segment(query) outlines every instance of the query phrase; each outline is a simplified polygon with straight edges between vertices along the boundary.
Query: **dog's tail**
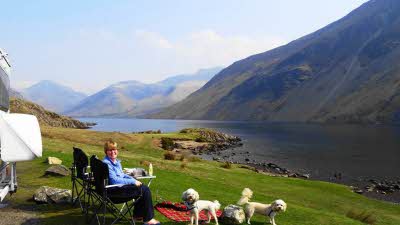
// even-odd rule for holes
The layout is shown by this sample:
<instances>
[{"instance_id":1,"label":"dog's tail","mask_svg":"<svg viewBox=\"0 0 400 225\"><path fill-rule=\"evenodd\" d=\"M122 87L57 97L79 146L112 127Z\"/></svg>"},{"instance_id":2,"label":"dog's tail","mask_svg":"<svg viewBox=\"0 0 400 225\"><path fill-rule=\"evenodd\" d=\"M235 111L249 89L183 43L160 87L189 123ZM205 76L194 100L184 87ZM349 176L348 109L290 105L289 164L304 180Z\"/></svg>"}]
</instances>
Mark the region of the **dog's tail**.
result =
<instances>
[{"instance_id":1,"label":"dog's tail","mask_svg":"<svg viewBox=\"0 0 400 225\"><path fill-rule=\"evenodd\" d=\"M249 201L253 194L252 190L248 188L244 188L243 192L242 190L242 195L240 199L237 203L239 205L243 205L249 202Z\"/></svg>"},{"instance_id":2,"label":"dog's tail","mask_svg":"<svg viewBox=\"0 0 400 225\"><path fill-rule=\"evenodd\" d=\"M214 202L215 208L216 210L220 209L221 205L218 200L215 200Z\"/></svg>"}]
</instances>

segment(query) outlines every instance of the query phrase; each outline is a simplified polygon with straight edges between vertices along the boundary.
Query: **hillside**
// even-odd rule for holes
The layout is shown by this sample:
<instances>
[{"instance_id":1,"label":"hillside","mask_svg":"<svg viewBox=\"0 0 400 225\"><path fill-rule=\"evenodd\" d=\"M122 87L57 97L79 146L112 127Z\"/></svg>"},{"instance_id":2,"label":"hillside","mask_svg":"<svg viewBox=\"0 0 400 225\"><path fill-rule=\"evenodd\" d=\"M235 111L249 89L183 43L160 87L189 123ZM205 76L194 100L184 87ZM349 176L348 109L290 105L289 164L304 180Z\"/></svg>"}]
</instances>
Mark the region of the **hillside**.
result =
<instances>
[{"instance_id":1,"label":"hillside","mask_svg":"<svg viewBox=\"0 0 400 225\"><path fill-rule=\"evenodd\" d=\"M257 120L280 121L313 122L323 122L392 123L400 122L398 111L400 104L400 65L398 61L400 54L400 1L392 0L373 0L366 3L343 18L313 33L280 47L236 62L223 70L199 90L180 102L157 114L149 115L150 118L237 120Z\"/></svg>"},{"instance_id":2,"label":"hillside","mask_svg":"<svg viewBox=\"0 0 400 225\"><path fill-rule=\"evenodd\" d=\"M64 112L67 115L79 117L95 117L99 116L116 117L134 117L153 112L157 112L161 109L171 105L183 99L201 87L217 73L222 69L220 68L212 68L200 70L193 74L181 75L173 76L159 82L147 84L136 81L124 81L113 84L85 99L78 105Z\"/></svg>"},{"instance_id":3,"label":"hillside","mask_svg":"<svg viewBox=\"0 0 400 225\"><path fill-rule=\"evenodd\" d=\"M16 98L10 98L10 113L16 113L31 114L36 116L41 126L61 127L66 128L75 128L84 129L89 128L90 124L81 122L72 118L60 115L56 113L49 111L45 109L41 106L31 102Z\"/></svg>"},{"instance_id":4,"label":"hillside","mask_svg":"<svg viewBox=\"0 0 400 225\"><path fill-rule=\"evenodd\" d=\"M52 111L59 113L78 104L82 100L87 97L87 95L76 91L71 88L59 84L52 81L47 80L43 80L35 84L28 88L21 90L21 93L25 99L40 105Z\"/></svg>"}]
</instances>

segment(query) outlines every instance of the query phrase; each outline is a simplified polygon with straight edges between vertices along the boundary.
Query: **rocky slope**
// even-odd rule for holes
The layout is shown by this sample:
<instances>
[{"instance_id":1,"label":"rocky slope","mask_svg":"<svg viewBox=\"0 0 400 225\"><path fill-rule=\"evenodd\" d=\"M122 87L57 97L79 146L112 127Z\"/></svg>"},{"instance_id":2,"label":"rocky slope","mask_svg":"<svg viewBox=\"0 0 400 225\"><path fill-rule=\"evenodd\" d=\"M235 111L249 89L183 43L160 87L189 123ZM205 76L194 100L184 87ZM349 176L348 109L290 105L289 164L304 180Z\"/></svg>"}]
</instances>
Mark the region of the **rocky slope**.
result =
<instances>
[{"instance_id":1,"label":"rocky slope","mask_svg":"<svg viewBox=\"0 0 400 225\"><path fill-rule=\"evenodd\" d=\"M21 99L15 98L10 98L10 112L15 113L31 114L36 116L41 126L63 127L66 128L77 128L82 129L89 128L89 126L94 124L84 123L69 117L63 116L53 112L48 111L41 106Z\"/></svg>"},{"instance_id":2,"label":"rocky slope","mask_svg":"<svg viewBox=\"0 0 400 225\"><path fill-rule=\"evenodd\" d=\"M400 54L400 1L394 0L373 0L366 3L343 18L313 33L280 47L267 52L252 56L234 63L222 71L199 90L180 102L159 113L148 116L152 118L199 119L234 120L264 120L273 121L320 122L394 123L400 122L400 65L398 61Z\"/></svg>"}]
</instances>

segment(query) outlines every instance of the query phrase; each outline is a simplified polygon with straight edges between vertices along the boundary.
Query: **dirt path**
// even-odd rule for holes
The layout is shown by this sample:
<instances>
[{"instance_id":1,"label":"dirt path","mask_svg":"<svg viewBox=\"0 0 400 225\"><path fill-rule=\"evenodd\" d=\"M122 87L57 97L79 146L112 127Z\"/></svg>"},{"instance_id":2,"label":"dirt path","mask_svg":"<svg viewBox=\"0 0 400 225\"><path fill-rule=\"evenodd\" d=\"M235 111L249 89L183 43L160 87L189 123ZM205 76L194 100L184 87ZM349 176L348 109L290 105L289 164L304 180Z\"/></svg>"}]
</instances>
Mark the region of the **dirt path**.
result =
<instances>
[{"instance_id":1,"label":"dirt path","mask_svg":"<svg viewBox=\"0 0 400 225\"><path fill-rule=\"evenodd\" d=\"M19 224L24 225L39 225L40 223L39 217L36 213L31 211L12 208L11 206L7 206L3 208L0 208L0 225L15 225Z\"/></svg>"}]
</instances>

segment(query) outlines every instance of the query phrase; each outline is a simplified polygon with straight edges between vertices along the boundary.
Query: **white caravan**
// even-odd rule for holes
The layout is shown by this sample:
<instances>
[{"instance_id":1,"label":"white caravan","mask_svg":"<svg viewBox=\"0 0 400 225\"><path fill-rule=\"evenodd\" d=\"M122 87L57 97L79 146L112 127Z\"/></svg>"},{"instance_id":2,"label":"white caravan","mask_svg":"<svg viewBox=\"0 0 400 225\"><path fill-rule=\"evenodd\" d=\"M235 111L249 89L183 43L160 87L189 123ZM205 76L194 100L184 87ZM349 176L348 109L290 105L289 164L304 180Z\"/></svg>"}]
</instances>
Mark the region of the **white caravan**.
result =
<instances>
[{"instance_id":1,"label":"white caravan","mask_svg":"<svg viewBox=\"0 0 400 225\"><path fill-rule=\"evenodd\" d=\"M39 124L37 118L33 115L9 113L9 102L10 88L9 77L11 69L11 66L6 53L0 48L0 203L5 198L7 194L16 192L17 188L16 162L22 161L31 160L42 155L42 142Z\"/></svg>"}]
</instances>

